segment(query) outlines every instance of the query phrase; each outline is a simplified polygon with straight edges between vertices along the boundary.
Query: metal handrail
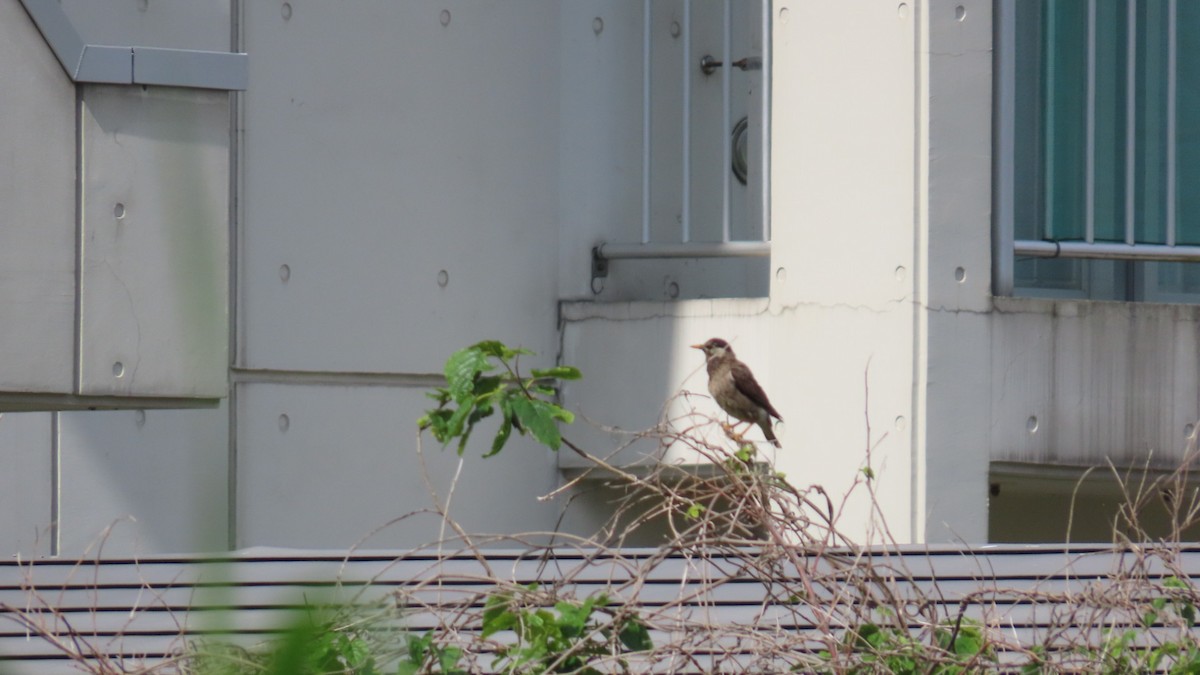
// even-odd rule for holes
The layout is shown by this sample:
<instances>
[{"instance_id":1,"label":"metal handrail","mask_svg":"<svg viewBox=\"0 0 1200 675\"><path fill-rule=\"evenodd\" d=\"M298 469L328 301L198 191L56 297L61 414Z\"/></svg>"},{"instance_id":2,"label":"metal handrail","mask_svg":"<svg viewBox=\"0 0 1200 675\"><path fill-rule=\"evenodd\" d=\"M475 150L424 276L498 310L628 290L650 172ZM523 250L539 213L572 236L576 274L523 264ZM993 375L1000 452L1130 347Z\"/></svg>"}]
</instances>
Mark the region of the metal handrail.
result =
<instances>
[{"instance_id":1,"label":"metal handrail","mask_svg":"<svg viewBox=\"0 0 1200 675\"><path fill-rule=\"evenodd\" d=\"M1193 262L1200 261L1200 246L1193 246L1107 242L1017 240L1013 242L1015 256L1046 258L1125 260L1169 262Z\"/></svg>"}]
</instances>

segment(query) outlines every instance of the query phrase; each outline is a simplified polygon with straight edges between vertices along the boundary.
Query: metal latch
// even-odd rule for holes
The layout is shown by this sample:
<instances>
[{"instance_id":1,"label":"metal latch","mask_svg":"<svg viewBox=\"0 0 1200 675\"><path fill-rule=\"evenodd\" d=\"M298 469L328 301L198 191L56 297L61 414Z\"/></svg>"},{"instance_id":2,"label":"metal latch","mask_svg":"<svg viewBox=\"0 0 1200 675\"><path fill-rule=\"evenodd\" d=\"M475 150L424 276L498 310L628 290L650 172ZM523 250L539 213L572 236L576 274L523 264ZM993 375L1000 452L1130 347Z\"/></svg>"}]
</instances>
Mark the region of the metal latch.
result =
<instances>
[{"instance_id":1,"label":"metal latch","mask_svg":"<svg viewBox=\"0 0 1200 675\"><path fill-rule=\"evenodd\" d=\"M762 66L762 57L752 56L754 57L745 57L731 63L730 66L744 71L755 70L761 70ZM700 67L705 76L710 75L724 65L724 61L716 60L712 55L705 55L700 60Z\"/></svg>"}]
</instances>

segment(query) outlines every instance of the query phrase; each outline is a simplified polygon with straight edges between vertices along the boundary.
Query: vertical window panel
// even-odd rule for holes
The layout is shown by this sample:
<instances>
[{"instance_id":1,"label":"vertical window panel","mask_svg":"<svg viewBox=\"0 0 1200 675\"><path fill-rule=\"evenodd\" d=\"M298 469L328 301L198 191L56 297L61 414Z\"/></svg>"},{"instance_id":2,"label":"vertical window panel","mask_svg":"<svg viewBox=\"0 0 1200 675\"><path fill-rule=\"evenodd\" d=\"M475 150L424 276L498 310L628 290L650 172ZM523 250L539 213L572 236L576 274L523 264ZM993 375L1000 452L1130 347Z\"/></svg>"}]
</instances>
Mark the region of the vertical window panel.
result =
<instances>
[{"instance_id":1,"label":"vertical window panel","mask_svg":"<svg viewBox=\"0 0 1200 675\"><path fill-rule=\"evenodd\" d=\"M1087 2L1050 2L1043 5L1045 29L1043 37L1042 85L1043 89L1045 141L1043 146L1044 184L1047 211L1044 226L1044 235L1057 239L1083 239L1085 232L1086 131L1087 95Z\"/></svg>"},{"instance_id":2,"label":"vertical window panel","mask_svg":"<svg viewBox=\"0 0 1200 675\"><path fill-rule=\"evenodd\" d=\"M1200 245L1200 2L1190 1L1177 2L1176 36L1177 44L1176 75L1176 202L1177 244Z\"/></svg>"},{"instance_id":3,"label":"vertical window panel","mask_svg":"<svg viewBox=\"0 0 1200 675\"><path fill-rule=\"evenodd\" d=\"M1136 242L1162 244L1166 242L1166 169L1167 31L1167 0L1143 0L1137 3L1136 69L1135 134L1134 145L1136 149L1134 166L1135 186L1134 224Z\"/></svg>"},{"instance_id":4,"label":"vertical window panel","mask_svg":"<svg viewBox=\"0 0 1200 675\"><path fill-rule=\"evenodd\" d=\"M1111 1L1099 0L1095 3L1096 27L1095 71L1096 75L1094 157L1094 217L1095 237L1097 241L1119 242L1125 240L1125 188L1127 163L1125 133L1127 126L1126 112L1128 23L1124 3Z\"/></svg>"}]
</instances>

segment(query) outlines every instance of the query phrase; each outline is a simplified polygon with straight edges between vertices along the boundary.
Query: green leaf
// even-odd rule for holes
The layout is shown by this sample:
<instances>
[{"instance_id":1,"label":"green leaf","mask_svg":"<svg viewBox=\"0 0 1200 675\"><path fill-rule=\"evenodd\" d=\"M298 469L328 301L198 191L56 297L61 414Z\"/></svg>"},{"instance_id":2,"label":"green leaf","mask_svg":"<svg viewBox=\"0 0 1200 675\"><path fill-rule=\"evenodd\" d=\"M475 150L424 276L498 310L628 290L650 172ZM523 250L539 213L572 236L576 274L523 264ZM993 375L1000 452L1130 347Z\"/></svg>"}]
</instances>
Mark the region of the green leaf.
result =
<instances>
[{"instance_id":1,"label":"green leaf","mask_svg":"<svg viewBox=\"0 0 1200 675\"><path fill-rule=\"evenodd\" d=\"M476 376L495 367L490 362L487 354L476 347L469 347L454 353L447 361L444 369L444 373L449 386L448 390L454 400L461 402L474 392Z\"/></svg>"},{"instance_id":2,"label":"green leaf","mask_svg":"<svg viewBox=\"0 0 1200 675\"><path fill-rule=\"evenodd\" d=\"M694 503L688 507L686 513L687 517L694 520L699 518L700 516L707 508L701 503Z\"/></svg>"},{"instance_id":3,"label":"green leaf","mask_svg":"<svg viewBox=\"0 0 1200 675\"><path fill-rule=\"evenodd\" d=\"M504 413L501 424L492 442L491 450L483 455L484 458L490 457L497 454L501 451L511 435L512 427L511 415Z\"/></svg>"},{"instance_id":4,"label":"green leaf","mask_svg":"<svg viewBox=\"0 0 1200 675\"><path fill-rule=\"evenodd\" d=\"M516 625L517 617L510 609L511 596L506 593L492 594L487 598L483 615L483 623L481 636L485 638L497 632L509 629Z\"/></svg>"},{"instance_id":5,"label":"green leaf","mask_svg":"<svg viewBox=\"0 0 1200 675\"><path fill-rule=\"evenodd\" d=\"M479 350L483 354L503 360L508 361L519 355L532 355L535 353L525 348L510 348L501 342L496 340L485 340L474 345L470 348Z\"/></svg>"},{"instance_id":6,"label":"green leaf","mask_svg":"<svg viewBox=\"0 0 1200 675\"><path fill-rule=\"evenodd\" d=\"M444 405L453 399L448 389L438 387L433 392L425 392L425 396L439 402L439 404Z\"/></svg>"},{"instance_id":7,"label":"green leaf","mask_svg":"<svg viewBox=\"0 0 1200 675\"><path fill-rule=\"evenodd\" d=\"M555 420L564 418L561 414L567 412L553 404L541 400L518 397L512 400L511 407L522 428L528 431L540 442L553 450L557 451L561 444L561 436Z\"/></svg>"},{"instance_id":8,"label":"green leaf","mask_svg":"<svg viewBox=\"0 0 1200 675\"><path fill-rule=\"evenodd\" d=\"M445 673L461 673L466 672L456 668L462 657L463 653L460 648L449 647L440 652L438 659L441 669Z\"/></svg>"},{"instance_id":9,"label":"green leaf","mask_svg":"<svg viewBox=\"0 0 1200 675\"><path fill-rule=\"evenodd\" d=\"M631 651L647 651L653 649L653 642L649 632L645 625L640 622L637 618L630 618L624 624L618 634L621 644Z\"/></svg>"},{"instance_id":10,"label":"green leaf","mask_svg":"<svg viewBox=\"0 0 1200 675\"><path fill-rule=\"evenodd\" d=\"M577 380L582 378L581 372L578 368L571 366L555 366L555 367L544 369L532 369L531 373L534 378L555 378L565 380Z\"/></svg>"}]
</instances>

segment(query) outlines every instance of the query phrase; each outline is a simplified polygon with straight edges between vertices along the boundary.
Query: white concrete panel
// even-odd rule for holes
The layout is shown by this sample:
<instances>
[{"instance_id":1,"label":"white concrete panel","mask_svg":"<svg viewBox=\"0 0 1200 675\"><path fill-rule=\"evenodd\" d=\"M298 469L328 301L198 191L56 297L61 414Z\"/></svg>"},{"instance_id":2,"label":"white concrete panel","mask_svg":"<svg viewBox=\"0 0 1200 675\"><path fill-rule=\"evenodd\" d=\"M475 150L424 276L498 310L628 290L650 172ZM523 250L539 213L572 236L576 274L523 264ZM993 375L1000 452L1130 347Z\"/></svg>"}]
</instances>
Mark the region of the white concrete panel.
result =
<instances>
[{"instance_id":1,"label":"white concrete panel","mask_svg":"<svg viewBox=\"0 0 1200 675\"><path fill-rule=\"evenodd\" d=\"M986 541L990 391L989 323L985 313L991 310L991 92L992 44L991 3L985 0L961 2L930 2L920 7L928 40L921 62L924 104L921 109L922 170L917 245L922 248L918 292L921 312L918 387L922 389L924 451L918 467L926 541Z\"/></svg>"},{"instance_id":2,"label":"white concrete panel","mask_svg":"<svg viewBox=\"0 0 1200 675\"><path fill-rule=\"evenodd\" d=\"M991 260L992 64L991 0L939 0L926 4L929 42L926 58L927 106L923 123L926 130L927 174L926 238L928 248L925 274L929 309L990 311Z\"/></svg>"},{"instance_id":3,"label":"white concrete panel","mask_svg":"<svg viewBox=\"0 0 1200 675\"><path fill-rule=\"evenodd\" d=\"M216 398L227 393L228 339L228 177L229 101L225 92L163 88L88 86L83 89L83 179L84 185L81 302L81 393Z\"/></svg>"},{"instance_id":4,"label":"white concrete panel","mask_svg":"<svg viewBox=\"0 0 1200 675\"><path fill-rule=\"evenodd\" d=\"M773 274L772 298L790 306L799 301L877 309L910 299L918 270L914 270L915 214L916 13L914 3L807 1L775 2L772 98L772 265L785 270L786 284Z\"/></svg>"},{"instance_id":5,"label":"white concrete panel","mask_svg":"<svg viewBox=\"0 0 1200 675\"><path fill-rule=\"evenodd\" d=\"M921 468L925 489L923 511L926 542L987 542L988 468L992 422L991 320L989 316L981 313L934 311L928 315L929 354L926 378L926 418L923 422L926 450ZM1006 418L1005 424L1015 424Z\"/></svg>"},{"instance_id":6,"label":"white concrete panel","mask_svg":"<svg viewBox=\"0 0 1200 675\"><path fill-rule=\"evenodd\" d=\"M51 540L53 468L51 434L51 415L47 413L2 413L0 417L0 457L4 458L4 470L0 472L0 513L4 514L0 521L0 556L6 557L18 554L26 559L51 554Z\"/></svg>"},{"instance_id":7,"label":"white concrete panel","mask_svg":"<svg viewBox=\"0 0 1200 675\"><path fill-rule=\"evenodd\" d=\"M251 86L245 95L244 199L242 276L244 363L255 368L351 371L436 372L454 347L493 337L552 354L556 316L558 77L558 3L527 0L516 2L362 2L339 4L311 0L291 2L288 13L272 3L246 3L245 29Z\"/></svg>"},{"instance_id":8,"label":"white concrete panel","mask_svg":"<svg viewBox=\"0 0 1200 675\"><path fill-rule=\"evenodd\" d=\"M1200 352L1200 308L1186 306L1125 303L997 299L1000 311L992 315L994 430L991 457L1000 460L1091 466L1113 462L1119 466L1151 466L1173 468L1184 455L1186 430L1200 417L1200 385L1196 372L1196 354Z\"/></svg>"},{"instance_id":9,"label":"white concrete panel","mask_svg":"<svg viewBox=\"0 0 1200 675\"><path fill-rule=\"evenodd\" d=\"M738 354L752 369L786 422L777 430L783 450L760 446L765 456L797 486L822 485L837 501L849 493L842 523L848 535L865 541L872 516L865 488L850 491L871 451L880 503L893 533L902 541L910 537L912 469L911 434L911 346L899 340L889 343L876 337L905 334L912 322L908 311L872 312L849 308L801 307L780 315L768 309L766 300L717 300L670 303L571 304L564 306L563 362L581 367L584 378L563 388L564 405L598 424L637 432L655 424L669 399L682 389L695 395L679 402L672 412L675 416L693 410L721 418L721 413L707 396L707 378L701 353L687 347L715 336L730 340ZM613 452L627 437L602 432L581 420L569 433L602 457ZM619 462L634 462L655 449L648 444L634 447L616 458ZM695 457L672 448L664 461L692 462ZM578 468L581 464L565 453L559 461L565 468Z\"/></svg>"},{"instance_id":10,"label":"white concrete panel","mask_svg":"<svg viewBox=\"0 0 1200 675\"><path fill-rule=\"evenodd\" d=\"M101 45L143 46L193 50L228 51L231 43L230 17L231 9L229 0L62 0L62 8L85 43Z\"/></svg>"},{"instance_id":11,"label":"white concrete panel","mask_svg":"<svg viewBox=\"0 0 1200 675\"><path fill-rule=\"evenodd\" d=\"M416 444L417 420L431 403L422 389L412 388L242 384L238 390L238 460L237 493L238 547L267 545L309 548L346 548L383 527L364 544L368 547L414 547L438 537L441 520L425 514L388 526L390 521L434 505L424 481ZM558 486L552 452L515 436L501 454L484 460L480 456L490 447L492 426L484 422L465 454L460 479L452 495L451 509L468 532L529 532L550 530L563 504L536 500ZM443 451L431 437L425 436L424 451L430 482L445 500L459 459L453 448Z\"/></svg>"},{"instance_id":12,"label":"white concrete panel","mask_svg":"<svg viewBox=\"0 0 1200 675\"><path fill-rule=\"evenodd\" d=\"M5 91L4 124L0 126L0 255L0 357L5 365L0 375L0 391L69 393L73 386L74 353L75 253L75 89L17 0L1 0L0 9L0 90Z\"/></svg>"},{"instance_id":13,"label":"white concrete panel","mask_svg":"<svg viewBox=\"0 0 1200 675\"><path fill-rule=\"evenodd\" d=\"M104 555L118 555L225 550L228 545L228 411L224 406L205 410L72 412L60 414L61 482L61 538L63 555L95 554L102 541Z\"/></svg>"}]
</instances>

